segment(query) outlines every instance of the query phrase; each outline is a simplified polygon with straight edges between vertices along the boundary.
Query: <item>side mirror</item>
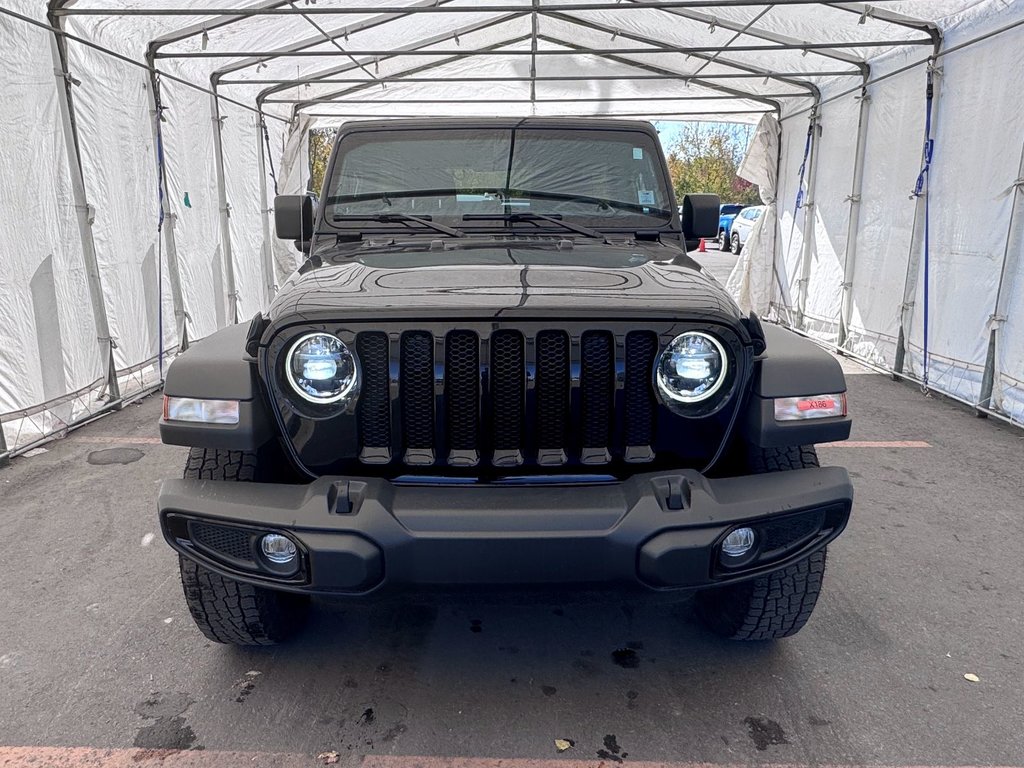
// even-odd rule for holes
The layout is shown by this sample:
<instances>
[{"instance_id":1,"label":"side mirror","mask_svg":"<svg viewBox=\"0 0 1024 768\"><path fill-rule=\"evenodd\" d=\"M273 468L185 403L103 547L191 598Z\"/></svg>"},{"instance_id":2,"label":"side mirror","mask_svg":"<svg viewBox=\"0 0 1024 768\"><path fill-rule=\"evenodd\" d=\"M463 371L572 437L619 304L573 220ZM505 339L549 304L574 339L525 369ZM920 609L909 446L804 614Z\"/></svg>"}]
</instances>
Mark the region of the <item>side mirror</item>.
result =
<instances>
[{"instance_id":1,"label":"side mirror","mask_svg":"<svg viewBox=\"0 0 1024 768\"><path fill-rule=\"evenodd\" d=\"M313 195L279 195L274 200L276 237L285 240L293 240L300 246L305 243L307 247L301 249L306 251L313 234L316 211L316 200Z\"/></svg>"},{"instance_id":2,"label":"side mirror","mask_svg":"<svg viewBox=\"0 0 1024 768\"><path fill-rule=\"evenodd\" d=\"M695 244L702 238L716 238L718 234L720 199L717 194L688 194L683 197L681 209L681 229L688 248L691 241Z\"/></svg>"}]
</instances>

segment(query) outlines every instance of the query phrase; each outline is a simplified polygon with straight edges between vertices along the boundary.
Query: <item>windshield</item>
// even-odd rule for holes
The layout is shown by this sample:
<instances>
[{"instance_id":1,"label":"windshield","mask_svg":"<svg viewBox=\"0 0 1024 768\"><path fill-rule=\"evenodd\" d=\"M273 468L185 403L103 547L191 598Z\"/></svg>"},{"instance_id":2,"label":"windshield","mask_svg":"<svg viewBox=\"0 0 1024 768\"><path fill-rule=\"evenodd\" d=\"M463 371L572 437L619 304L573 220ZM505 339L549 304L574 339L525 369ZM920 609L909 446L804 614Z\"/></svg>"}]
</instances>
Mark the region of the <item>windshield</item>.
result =
<instances>
[{"instance_id":1,"label":"windshield","mask_svg":"<svg viewBox=\"0 0 1024 768\"><path fill-rule=\"evenodd\" d=\"M350 134L342 139L327 191L325 223L338 227L360 227L375 216L402 214L424 217L463 228L506 226L502 219L507 216L530 228L550 228L553 223L521 214L541 214L595 227L649 228L663 226L671 222L671 195L658 148L653 137L641 131L536 128L432 129L401 129Z\"/></svg>"}]
</instances>

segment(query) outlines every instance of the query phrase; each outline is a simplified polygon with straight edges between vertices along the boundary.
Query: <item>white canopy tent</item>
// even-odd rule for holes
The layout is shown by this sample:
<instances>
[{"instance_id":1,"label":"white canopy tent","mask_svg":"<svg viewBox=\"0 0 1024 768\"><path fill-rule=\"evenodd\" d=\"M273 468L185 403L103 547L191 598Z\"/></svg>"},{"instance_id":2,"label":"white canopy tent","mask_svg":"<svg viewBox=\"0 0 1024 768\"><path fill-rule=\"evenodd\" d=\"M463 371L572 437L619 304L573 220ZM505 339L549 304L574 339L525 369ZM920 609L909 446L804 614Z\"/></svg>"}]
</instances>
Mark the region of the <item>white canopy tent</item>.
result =
<instances>
[{"instance_id":1,"label":"white canopy tent","mask_svg":"<svg viewBox=\"0 0 1024 768\"><path fill-rule=\"evenodd\" d=\"M766 316L991 413L1024 425L1024 66L1024 3L1001 0L927 0L757 3L743 0L129 0L2 0L0 20L0 347L0 459L159 386L166 358L221 326L247 319L266 306L299 255L271 236L273 196L306 188L308 130L368 116L521 115L625 115L655 119L761 122L744 173L760 185L770 212L730 281L740 300Z\"/></svg>"}]
</instances>

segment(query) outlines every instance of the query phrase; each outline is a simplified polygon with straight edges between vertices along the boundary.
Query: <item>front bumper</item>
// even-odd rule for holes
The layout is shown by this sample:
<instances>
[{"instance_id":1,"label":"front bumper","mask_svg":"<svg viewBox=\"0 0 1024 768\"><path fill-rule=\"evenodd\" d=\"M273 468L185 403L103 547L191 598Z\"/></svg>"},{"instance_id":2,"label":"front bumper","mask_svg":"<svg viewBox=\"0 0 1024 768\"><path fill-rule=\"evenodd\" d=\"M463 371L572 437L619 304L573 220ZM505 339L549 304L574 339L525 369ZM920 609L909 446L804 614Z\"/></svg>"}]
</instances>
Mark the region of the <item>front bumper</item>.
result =
<instances>
[{"instance_id":1,"label":"front bumper","mask_svg":"<svg viewBox=\"0 0 1024 768\"><path fill-rule=\"evenodd\" d=\"M852 487L845 469L830 467L711 480L692 470L641 474L621 482L604 484L495 486L398 484L376 478L323 477L307 485L168 480L161 487L158 505L163 535L176 551L229 578L296 592L362 594L388 587L475 584L618 584L660 589L691 589L741 581L781 568L824 547L844 530L852 505ZM299 566L293 574L283 576L259 555L258 537L270 531L291 537L299 549ZM728 532L741 524L757 531L757 554L728 569L719 562L719 545Z\"/></svg>"}]
</instances>

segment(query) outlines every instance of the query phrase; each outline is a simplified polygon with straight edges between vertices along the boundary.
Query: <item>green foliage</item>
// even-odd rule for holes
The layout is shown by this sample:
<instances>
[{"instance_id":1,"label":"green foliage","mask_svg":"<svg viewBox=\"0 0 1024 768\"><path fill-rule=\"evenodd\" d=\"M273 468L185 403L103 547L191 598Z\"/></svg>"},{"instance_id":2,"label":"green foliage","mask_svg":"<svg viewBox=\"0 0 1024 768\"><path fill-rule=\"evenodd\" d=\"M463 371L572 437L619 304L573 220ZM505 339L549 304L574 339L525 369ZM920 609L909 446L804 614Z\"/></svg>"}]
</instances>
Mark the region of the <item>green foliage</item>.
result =
<instances>
[{"instance_id":1,"label":"green foliage","mask_svg":"<svg viewBox=\"0 0 1024 768\"><path fill-rule=\"evenodd\" d=\"M678 199L686 193L711 193L719 195L723 203L761 204L757 187L737 176L737 171L753 134L752 126L721 123L683 123L678 136L668 147L668 163L672 181Z\"/></svg>"},{"instance_id":2,"label":"green foliage","mask_svg":"<svg viewBox=\"0 0 1024 768\"><path fill-rule=\"evenodd\" d=\"M337 132L337 128L323 128L321 129L311 129L309 137L309 153L312 189L316 192L320 193L326 173L331 152Z\"/></svg>"}]
</instances>

